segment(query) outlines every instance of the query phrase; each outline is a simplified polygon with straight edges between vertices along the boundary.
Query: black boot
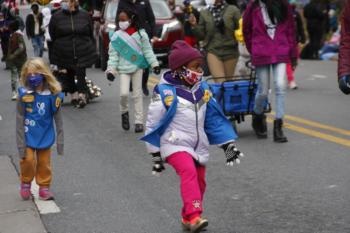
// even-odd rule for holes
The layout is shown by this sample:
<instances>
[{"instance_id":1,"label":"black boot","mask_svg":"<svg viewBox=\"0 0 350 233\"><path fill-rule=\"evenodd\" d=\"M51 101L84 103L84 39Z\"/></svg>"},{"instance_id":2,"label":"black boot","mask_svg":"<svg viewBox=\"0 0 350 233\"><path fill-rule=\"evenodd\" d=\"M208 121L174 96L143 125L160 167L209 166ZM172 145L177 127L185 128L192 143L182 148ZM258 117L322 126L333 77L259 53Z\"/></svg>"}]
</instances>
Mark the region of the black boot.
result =
<instances>
[{"instance_id":1,"label":"black boot","mask_svg":"<svg viewBox=\"0 0 350 233\"><path fill-rule=\"evenodd\" d=\"M266 115L262 114L253 114L252 117L252 126L258 138L267 138L267 130Z\"/></svg>"},{"instance_id":2,"label":"black boot","mask_svg":"<svg viewBox=\"0 0 350 233\"><path fill-rule=\"evenodd\" d=\"M143 124L135 124L135 133L140 133L144 131L144 129Z\"/></svg>"},{"instance_id":3,"label":"black boot","mask_svg":"<svg viewBox=\"0 0 350 233\"><path fill-rule=\"evenodd\" d=\"M129 116L128 112L126 112L122 114L122 128L125 130L129 130L130 128L129 120Z\"/></svg>"},{"instance_id":4,"label":"black boot","mask_svg":"<svg viewBox=\"0 0 350 233\"><path fill-rule=\"evenodd\" d=\"M278 119L274 120L274 129L273 131L274 141L280 143L284 143L288 141L286 137L283 132L282 128L283 124L283 120L281 119Z\"/></svg>"}]
</instances>

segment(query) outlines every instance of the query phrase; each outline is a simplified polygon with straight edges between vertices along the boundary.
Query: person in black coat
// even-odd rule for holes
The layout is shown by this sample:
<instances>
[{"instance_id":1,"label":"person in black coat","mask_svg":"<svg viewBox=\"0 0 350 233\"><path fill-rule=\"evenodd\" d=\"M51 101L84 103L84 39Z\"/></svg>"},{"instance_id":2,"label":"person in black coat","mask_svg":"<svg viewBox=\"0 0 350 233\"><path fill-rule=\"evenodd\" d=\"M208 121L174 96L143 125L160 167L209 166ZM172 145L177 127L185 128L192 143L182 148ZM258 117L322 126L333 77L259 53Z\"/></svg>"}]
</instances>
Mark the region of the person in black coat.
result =
<instances>
[{"instance_id":1,"label":"person in black coat","mask_svg":"<svg viewBox=\"0 0 350 233\"><path fill-rule=\"evenodd\" d=\"M72 94L72 104L79 108L83 108L86 104L86 94L88 90L85 78L86 74L86 68L92 66L95 62L97 58L94 35L93 37L93 25L91 17L86 11L79 9L77 0L63 0L61 4L61 10L55 13L50 20L49 29L52 42L52 51L50 63L56 65L61 69L66 70L66 78L63 86L68 92ZM75 75L77 79L77 83L74 82Z\"/></svg>"},{"instance_id":2,"label":"person in black coat","mask_svg":"<svg viewBox=\"0 0 350 233\"><path fill-rule=\"evenodd\" d=\"M325 35L329 30L329 17L328 15L329 7L326 1L313 0L304 7L304 16L307 22L307 29L309 37L309 43L306 45L301 53L301 59L319 59L319 51L322 46L322 42L324 39Z\"/></svg>"},{"instance_id":3,"label":"person in black coat","mask_svg":"<svg viewBox=\"0 0 350 233\"><path fill-rule=\"evenodd\" d=\"M141 27L146 30L147 33L149 38L152 39L155 35L155 24L156 26L155 17L149 1L150 0L120 0L120 4L119 2L117 13L118 12L122 9L127 9L131 10L137 14L139 18L142 23ZM148 68L144 70L144 71L142 79L142 87L144 95L148 96L149 92L147 86L148 79L149 75L149 70ZM116 21L117 23L117 18Z\"/></svg>"}]
</instances>

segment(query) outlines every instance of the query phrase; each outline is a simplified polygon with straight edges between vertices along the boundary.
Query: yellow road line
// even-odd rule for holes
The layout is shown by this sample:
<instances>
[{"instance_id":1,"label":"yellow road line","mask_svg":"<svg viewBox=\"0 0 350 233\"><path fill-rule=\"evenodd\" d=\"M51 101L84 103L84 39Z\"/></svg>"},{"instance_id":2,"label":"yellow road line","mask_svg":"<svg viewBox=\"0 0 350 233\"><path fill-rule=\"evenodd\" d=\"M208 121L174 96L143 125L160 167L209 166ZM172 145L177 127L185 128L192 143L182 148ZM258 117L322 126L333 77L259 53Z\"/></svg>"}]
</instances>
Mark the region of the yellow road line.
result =
<instances>
[{"instance_id":1,"label":"yellow road line","mask_svg":"<svg viewBox=\"0 0 350 233\"><path fill-rule=\"evenodd\" d=\"M338 144L348 147L350 147L350 140L338 137L337 137L327 134L314 130L305 128L295 125L288 123L284 123L284 128L285 128L310 136L322 139L328 141ZM268 123L272 123L273 121L273 119L271 118L267 118Z\"/></svg>"},{"instance_id":2,"label":"yellow road line","mask_svg":"<svg viewBox=\"0 0 350 233\"><path fill-rule=\"evenodd\" d=\"M350 136L350 131L334 127L316 122L308 120L302 118L289 115L285 115L284 118L287 120L293 121L299 123L313 127L326 130L335 132L346 136ZM276 114L273 112L271 112L271 114Z\"/></svg>"}]
</instances>

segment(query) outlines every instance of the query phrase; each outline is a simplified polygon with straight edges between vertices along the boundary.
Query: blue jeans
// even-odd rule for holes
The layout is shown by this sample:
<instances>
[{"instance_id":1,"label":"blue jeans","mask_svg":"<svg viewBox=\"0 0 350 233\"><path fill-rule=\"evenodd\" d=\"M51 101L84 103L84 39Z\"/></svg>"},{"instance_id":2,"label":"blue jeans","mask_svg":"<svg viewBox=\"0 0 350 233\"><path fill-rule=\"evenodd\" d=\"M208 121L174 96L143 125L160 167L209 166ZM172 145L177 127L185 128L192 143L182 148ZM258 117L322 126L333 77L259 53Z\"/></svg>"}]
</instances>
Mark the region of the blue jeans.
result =
<instances>
[{"instance_id":1,"label":"blue jeans","mask_svg":"<svg viewBox=\"0 0 350 233\"><path fill-rule=\"evenodd\" d=\"M287 83L286 76L286 63L280 63L276 64L266 65L256 67L256 71L258 84L258 88L255 100L254 112L257 114L262 114L264 110L265 101L267 100L268 96L270 78L272 77L274 81L275 92L276 98L275 97L276 103L276 119L282 119L284 115L285 96Z\"/></svg>"},{"instance_id":2,"label":"blue jeans","mask_svg":"<svg viewBox=\"0 0 350 233\"><path fill-rule=\"evenodd\" d=\"M32 44L34 51L34 56L37 57L41 57L43 56L44 42L44 36L40 35L36 35L38 36L35 36L31 38Z\"/></svg>"}]
</instances>

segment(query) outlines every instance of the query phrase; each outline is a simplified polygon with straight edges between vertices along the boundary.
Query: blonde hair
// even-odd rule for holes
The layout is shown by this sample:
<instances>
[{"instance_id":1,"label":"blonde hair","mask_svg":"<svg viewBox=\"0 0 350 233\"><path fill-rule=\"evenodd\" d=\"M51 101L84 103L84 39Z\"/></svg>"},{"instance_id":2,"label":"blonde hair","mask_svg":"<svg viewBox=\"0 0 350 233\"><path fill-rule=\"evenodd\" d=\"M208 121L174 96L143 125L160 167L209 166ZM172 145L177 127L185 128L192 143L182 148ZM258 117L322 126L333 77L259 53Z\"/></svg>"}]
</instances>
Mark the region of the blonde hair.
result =
<instances>
[{"instance_id":1,"label":"blonde hair","mask_svg":"<svg viewBox=\"0 0 350 233\"><path fill-rule=\"evenodd\" d=\"M62 89L61 85L57 80L50 70L49 66L47 65L43 59L39 58L35 57L37 58L32 58L27 60L23 66L21 72L20 82L22 86L27 87L27 78L28 74L33 74L33 73L37 74L41 74L44 76L45 84L46 82L48 88L53 94L57 94L62 91Z\"/></svg>"}]
</instances>

